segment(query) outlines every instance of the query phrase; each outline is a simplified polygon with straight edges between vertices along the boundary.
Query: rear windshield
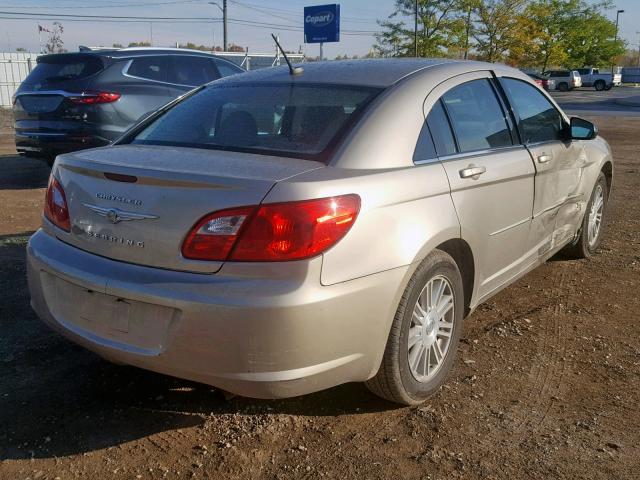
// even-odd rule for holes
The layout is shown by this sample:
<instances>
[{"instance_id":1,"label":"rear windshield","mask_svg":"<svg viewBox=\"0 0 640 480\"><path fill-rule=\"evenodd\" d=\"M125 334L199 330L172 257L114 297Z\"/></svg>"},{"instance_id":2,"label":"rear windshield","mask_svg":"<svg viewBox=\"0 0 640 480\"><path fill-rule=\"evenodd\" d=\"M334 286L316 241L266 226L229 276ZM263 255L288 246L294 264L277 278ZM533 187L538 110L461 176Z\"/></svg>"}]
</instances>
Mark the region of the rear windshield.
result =
<instances>
[{"instance_id":1,"label":"rear windshield","mask_svg":"<svg viewBox=\"0 0 640 480\"><path fill-rule=\"evenodd\" d=\"M78 56L63 56L57 57L53 56L45 59L39 59L36 66L26 79L24 83L33 84L42 84L62 82L68 80L76 80L88 77L97 73L103 68L102 62L98 57Z\"/></svg>"},{"instance_id":2,"label":"rear windshield","mask_svg":"<svg viewBox=\"0 0 640 480\"><path fill-rule=\"evenodd\" d=\"M381 90L361 86L266 84L212 85L178 103L135 136L132 143L138 144L179 146L247 152L325 160L331 148L355 120L365 107Z\"/></svg>"}]
</instances>

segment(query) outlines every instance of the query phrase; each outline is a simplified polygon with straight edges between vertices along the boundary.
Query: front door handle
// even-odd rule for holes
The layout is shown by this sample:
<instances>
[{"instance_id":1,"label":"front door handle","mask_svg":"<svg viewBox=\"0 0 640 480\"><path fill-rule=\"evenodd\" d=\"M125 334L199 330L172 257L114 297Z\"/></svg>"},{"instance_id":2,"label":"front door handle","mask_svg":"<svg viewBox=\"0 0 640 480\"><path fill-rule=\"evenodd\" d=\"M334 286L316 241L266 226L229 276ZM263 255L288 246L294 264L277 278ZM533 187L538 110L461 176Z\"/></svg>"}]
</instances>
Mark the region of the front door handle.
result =
<instances>
[{"instance_id":1,"label":"front door handle","mask_svg":"<svg viewBox=\"0 0 640 480\"><path fill-rule=\"evenodd\" d=\"M550 161L553 158L552 155L544 154L542 154L537 157L539 163L546 163Z\"/></svg>"},{"instance_id":2,"label":"front door handle","mask_svg":"<svg viewBox=\"0 0 640 480\"><path fill-rule=\"evenodd\" d=\"M486 167L482 166L476 166L472 164L465 168L459 171L460 178L471 178L477 180L481 174L486 173Z\"/></svg>"}]
</instances>

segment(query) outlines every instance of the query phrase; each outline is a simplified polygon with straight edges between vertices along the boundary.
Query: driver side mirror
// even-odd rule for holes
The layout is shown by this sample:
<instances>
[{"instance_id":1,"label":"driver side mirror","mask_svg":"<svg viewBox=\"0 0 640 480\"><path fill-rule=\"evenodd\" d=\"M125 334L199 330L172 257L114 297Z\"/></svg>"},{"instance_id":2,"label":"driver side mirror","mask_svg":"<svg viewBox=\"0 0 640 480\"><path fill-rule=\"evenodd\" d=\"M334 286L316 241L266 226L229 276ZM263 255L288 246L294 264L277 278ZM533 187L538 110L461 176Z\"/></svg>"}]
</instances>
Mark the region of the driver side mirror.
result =
<instances>
[{"instance_id":1,"label":"driver side mirror","mask_svg":"<svg viewBox=\"0 0 640 480\"><path fill-rule=\"evenodd\" d=\"M570 122L570 133L571 139L576 140L591 140L597 136L598 132L596 125L588 121L578 117L571 117Z\"/></svg>"}]
</instances>

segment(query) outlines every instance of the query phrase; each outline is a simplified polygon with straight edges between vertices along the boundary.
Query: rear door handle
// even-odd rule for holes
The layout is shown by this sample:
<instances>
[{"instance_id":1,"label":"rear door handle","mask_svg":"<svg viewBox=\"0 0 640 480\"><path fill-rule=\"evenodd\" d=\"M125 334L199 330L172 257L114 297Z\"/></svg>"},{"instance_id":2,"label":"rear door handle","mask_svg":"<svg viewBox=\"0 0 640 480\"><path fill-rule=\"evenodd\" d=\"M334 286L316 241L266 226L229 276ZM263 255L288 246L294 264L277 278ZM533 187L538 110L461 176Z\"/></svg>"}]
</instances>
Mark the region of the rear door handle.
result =
<instances>
[{"instance_id":1,"label":"rear door handle","mask_svg":"<svg viewBox=\"0 0 640 480\"><path fill-rule=\"evenodd\" d=\"M459 171L460 178L471 178L477 180L481 174L486 173L486 167L482 166L469 165L468 167L463 169Z\"/></svg>"},{"instance_id":2,"label":"rear door handle","mask_svg":"<svg viewBox=\"0 0 640 480\"><path fill-rule=\"evenodd\" d=\"M553 159L552 155L544 154L542 154L538 156L537 159L539 163L546 163Z\"/></svg>"}]
</instances>

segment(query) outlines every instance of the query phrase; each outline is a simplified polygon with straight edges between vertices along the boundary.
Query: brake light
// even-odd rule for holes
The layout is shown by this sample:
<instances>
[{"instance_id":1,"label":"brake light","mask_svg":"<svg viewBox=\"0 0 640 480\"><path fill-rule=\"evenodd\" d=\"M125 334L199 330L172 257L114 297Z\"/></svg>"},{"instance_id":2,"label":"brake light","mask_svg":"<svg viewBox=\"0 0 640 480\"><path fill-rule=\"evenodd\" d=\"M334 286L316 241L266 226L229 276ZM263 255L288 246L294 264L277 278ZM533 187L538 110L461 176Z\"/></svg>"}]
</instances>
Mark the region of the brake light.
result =
<instances>
[{"instance_id":1,"label":"brake light","mask_svg":"<svg viewBox=\"0 0 640 480\"><path fill-rule=\"evenodd\" d=\"M183 243L182 251L184 258L218 261L253 261L258 262L295 260L313 257L327 250L344 237L354 223L360 208L360 197L354 194L319 199L263 205L224 210L207 215L194 226Z\"/></svg>"},{"instance_id":2,"label":"brake light","mask_svg":"<svg viewBox=\"0 0 640 480\"><path fill-rule=\"evenodd\" d=\"M121 93L111 92L94 92L88 91L79 96L69 97L72 102L78 104L98 104L111 103L117 101L121 97Z\"/></svg>"},{"instance_id":3,"label":"brake light","mask_svg":"<svg viewBox=\"0 0 640 480\"><path fill-rule=\"evenodd\" d=\"M70 221L66 198L63 188L55 177L51 174L46 191L44 213L46 218L58 227L68 232L70 231Z\"/></svg>"}]
</instances>

